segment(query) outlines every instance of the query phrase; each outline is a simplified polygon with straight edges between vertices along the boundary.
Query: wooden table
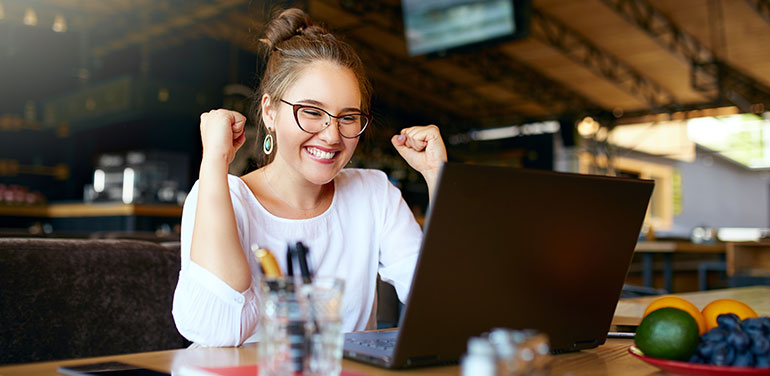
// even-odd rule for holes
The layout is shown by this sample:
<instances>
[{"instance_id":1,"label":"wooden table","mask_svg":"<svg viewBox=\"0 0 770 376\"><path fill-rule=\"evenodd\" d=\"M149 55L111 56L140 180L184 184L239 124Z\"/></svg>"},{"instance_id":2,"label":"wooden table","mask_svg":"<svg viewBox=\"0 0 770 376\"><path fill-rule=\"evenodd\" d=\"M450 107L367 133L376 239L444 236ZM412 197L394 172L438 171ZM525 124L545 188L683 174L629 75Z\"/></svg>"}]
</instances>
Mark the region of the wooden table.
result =
<instances>
[{"instance_id":1,"label":"wooden table","mask_svg":"<svg viewBox=\"0 0 770 376\"><path fill-rule=\"evenodd\" d=\"M45 375L55 375L57 367L62 365L81 364L104 361L121 361L160 371L176 372L183 366L202 366L213 367L256 364L256 348L253 344L235 348L195 348L62 361L35 363L0 367L0 376ZM627 351L633 340L623 339L609 339L605 344L597 348L578 352L552 356L550 375L607 375L656 376L662 374L658 369L630 356ZM749 304L761 315L770 315L770 287L749 287L696 293L680 294L700 307L717 298L733 298L741 300ZM460 373L459 366L432 367L402 371L390 371L369 366L344 359L343 368L347 371L370 375L456 375ZM639 322L645 306L656 297L623 299L618 305L615 322L625 321Z\"/></svg>"},{"instance_id":2,"label":"wooden table","mask_svg":"<svg viewBox=\"0 0 770 376\"><path fill-rule=\"evenodd\" d=\"M655 254L662 254L664 259L664 266L663 271L665 290L672 293L673 277L672 255L676 253L697 254L717 254L721 256L721 262L710 262L720 270L725 271L728 277L739 276L765 278L761 281L770 280L770 242L764 241L725 242L698 244L685 241L645 241L637 243L635 252L642 254L642 262L643 284L648 287L653 287L653 259ZM705 289L705 281L700 281L701 290ZM766 283L754 281L750 284Z\"/></svg>"},{"instance_id":3,"label":"wooden table","mask_svg":"<svg viewBox=\"0 0 770 376\"><path fill-rule=\"evenodd\" d=\"M766 241L755 242L735 242L727 243L726 249L727 269L726 271L728 276L746 275L744 276L770 278L770 242Z\"/></svg>"},{"instance_id":4,"label":"wooden table","mask_svg":"<svg viewBox=\"0 0 770 376\"><path fill-rule=\"evenodd\" d=\"M83 364L104 361L120 361L160 371L177 371L183 366L206 366L211 367L256 364L256 346L252 344L236 348L200 348L164 351L85 359L37 363L15 366L0 367L0 376L43 375L55 375L58 366L70 364ZM627 354L627 350L633 341L612 339L599 348L568 354L554 355L552 362L552 375L639 375L653 375L658 369L647 365ZM343 359L343 370L368 375L457 375L461 372L459 366L449 366L422 368L403 371L390 371Z\"/></svg>"},{"instance_id":5,"label":"wooden table","mask_svg":"<svg viewBox=\"0 0 770 376\"><path fill-rule=\"evenodd\" d=\"M725 243L698 244L684 241L643 241L636 244L635 252L642 254L642 262L643 284L648 287L653 287L653 273L654 269L653 264L654 255L658 254L662 254L664 258L664 266L663 273L665 290L669 292L673 292L673 275L672 254L677 253L716 254L724 255L726 251Z\"/></svg>"},{"instance_id":6,"label":"wooden table","mask_svg":"<svg viewBox=\"0 0 770 376\"><path fill-rule=\"evenodd\" d=\"M675 295L687 299L700 309L712 301L718 299L727 298L739 300L748 304L761 316L770 316L770 286L755 286L751 287L745 287L676 294ZM646 297L632 298L620 300L616 308L613 322L617 322L622 321L622 324L634 324L640 320L648 304L659 297L655 296L648 296Z\"/></svg>"}]
</instances>

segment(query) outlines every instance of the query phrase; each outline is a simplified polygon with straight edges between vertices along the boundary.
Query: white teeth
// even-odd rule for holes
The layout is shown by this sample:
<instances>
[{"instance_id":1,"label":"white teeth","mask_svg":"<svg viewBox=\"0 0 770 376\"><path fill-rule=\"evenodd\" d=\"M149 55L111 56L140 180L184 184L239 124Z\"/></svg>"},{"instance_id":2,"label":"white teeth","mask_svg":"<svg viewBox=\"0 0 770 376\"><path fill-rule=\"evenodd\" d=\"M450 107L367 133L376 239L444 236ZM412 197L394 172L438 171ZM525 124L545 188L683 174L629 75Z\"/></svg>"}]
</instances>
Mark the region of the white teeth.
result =
<instances>
[{"instance_id":1,"label":"white teeth","mask_svg":"<svg viewBox=\"0 0 770 376\"><path fill-rule=\"evenodd\" d=\"M329 159L333 158L336 153L337 152L327 152L314 148L307 148L306 150L313 155L318 158L325 159Z\"/></svg>"}]
</instances>

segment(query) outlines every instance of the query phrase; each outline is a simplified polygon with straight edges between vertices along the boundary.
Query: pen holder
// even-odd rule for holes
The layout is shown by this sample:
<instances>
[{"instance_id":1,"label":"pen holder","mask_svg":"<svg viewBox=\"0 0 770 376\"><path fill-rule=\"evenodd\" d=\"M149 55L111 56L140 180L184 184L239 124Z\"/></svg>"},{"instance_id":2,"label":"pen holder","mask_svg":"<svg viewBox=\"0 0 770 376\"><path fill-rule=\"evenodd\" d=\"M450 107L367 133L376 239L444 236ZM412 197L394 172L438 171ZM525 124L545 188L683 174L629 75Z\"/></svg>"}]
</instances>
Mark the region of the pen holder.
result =
<instances>
[{"instance_id":1,"label":"pen holder","mask_svg":"<svg viewBox=\"0 0 770 376\"><path fill-rule=\"evenodd\" d=\"M263 279L261 283L261 297L260 312L261 318L259 330L258 356L259 376L273 376L292 375L297 367L293 361L292 356L290 337L290 328L297 328L291 325L292 319L302 314L296 294L294 281L289 278L277 278L273 279ZM299 366L299 371L303 370Z\"/></svg>"},{"instance_id":2,"label":"pen holder","mask_svg":"<svg viewBox=\"0 0 770 376\"><path fill-rule=\"evenodd\" d=\"M341 306L344 281L334 278L318 278L311 284L303 284L288 277L264 279L262 285L260 340L258 347L259 374L263 376L292 375L297 371L307 375L339 375L341 368L343 334L341 326Z\"/></svg>"}]
</instances>

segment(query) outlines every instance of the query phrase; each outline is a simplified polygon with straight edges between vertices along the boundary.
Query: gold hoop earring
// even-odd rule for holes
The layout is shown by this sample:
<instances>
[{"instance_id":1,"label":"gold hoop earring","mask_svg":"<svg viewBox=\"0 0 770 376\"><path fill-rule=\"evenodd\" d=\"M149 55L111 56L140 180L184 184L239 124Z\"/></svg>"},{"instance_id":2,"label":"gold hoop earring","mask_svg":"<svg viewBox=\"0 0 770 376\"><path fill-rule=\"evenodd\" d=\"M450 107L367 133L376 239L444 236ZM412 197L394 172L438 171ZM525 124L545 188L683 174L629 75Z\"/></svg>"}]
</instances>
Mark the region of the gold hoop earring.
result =
<instances>
[{"instance_id":1,"label":"gold hoop earring","mask_svg":"<svg viewBox=\"0 0 770 376\"><path fill-rule=\"evenodd\" d=\"M263 151L266 155L270 155L273 151L274 147L274 143L272 135L268 129L268 132L264 139L263 146Z\"/></svg>"}]
</instances>

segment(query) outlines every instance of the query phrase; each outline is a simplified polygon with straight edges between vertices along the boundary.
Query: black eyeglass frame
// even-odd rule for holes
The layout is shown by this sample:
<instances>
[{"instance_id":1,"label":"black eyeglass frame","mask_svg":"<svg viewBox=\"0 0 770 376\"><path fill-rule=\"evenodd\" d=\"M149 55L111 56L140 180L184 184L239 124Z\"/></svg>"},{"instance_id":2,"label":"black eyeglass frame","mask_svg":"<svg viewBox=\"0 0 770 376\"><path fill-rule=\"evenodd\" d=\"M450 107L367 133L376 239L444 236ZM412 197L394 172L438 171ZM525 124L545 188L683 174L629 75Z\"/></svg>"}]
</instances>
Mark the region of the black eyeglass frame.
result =
<instances>
[{"instance_id":1,"label":"black eyeglass frame","mask_svg":"<svg viewBox=\"0 0 770 376\"><path fill-rule=\"evenodd\" d=\"M280 101L288 105L292 106L295 121L299 128L307 133L316 134L325 130L331 124L331 120L324 128L316 132L312 132L307 130L302 127L298 118L298 111L302 108L310 108L318 110L328 115L330 118L339 119L343 117L353 115L359 115L365 118L366 122L355 136L347 136L340 132L340 135L345 138L351 139L359 137L373 120L373 116L362 112L347 113L342 115L336 116L321 108L312 105L296 104L280 99ZM339 120L338 121L338 128L339 126Z\"/></svg>"}]
</instances>

